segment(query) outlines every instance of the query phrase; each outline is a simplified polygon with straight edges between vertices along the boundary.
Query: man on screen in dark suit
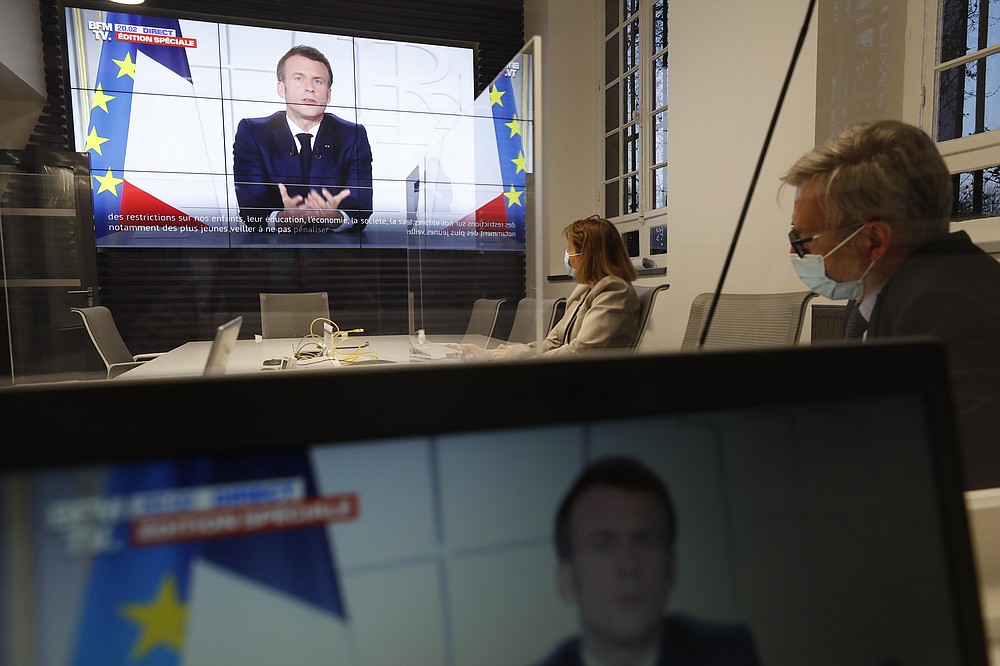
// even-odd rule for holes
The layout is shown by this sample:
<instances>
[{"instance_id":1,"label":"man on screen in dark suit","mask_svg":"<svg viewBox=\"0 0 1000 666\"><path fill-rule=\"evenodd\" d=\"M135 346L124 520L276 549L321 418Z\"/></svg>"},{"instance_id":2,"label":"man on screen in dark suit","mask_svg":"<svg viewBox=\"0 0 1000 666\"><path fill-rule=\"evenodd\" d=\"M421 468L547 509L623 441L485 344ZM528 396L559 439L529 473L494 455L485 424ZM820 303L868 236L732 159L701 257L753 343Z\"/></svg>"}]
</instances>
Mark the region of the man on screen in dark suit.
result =
<instances>
[{"instance_id":1,"label":"man on screen in dark suit","mask_svg":"<svg viewBox=\"0 0 1000 666\"><path fill-rule=\"evenodd\" d=\"M262 231L338 231L363 229L372 212L372 153L365 127L324 112L332 92L333 70L327 58L314 47L299 45L289 50L277 63L277 93L285 100L286 110L267 117L243 119L238 125L234 145L234 172L236 193L243 223Z\"/></svg>"},{"instance_id":2,"label":"man on screen in dark suit","mask_svg":"<svg viewBox=\"0 0 1000 666\"><path fill-rule=\"evenodd\" d=\"M966 490L1000 485L1000 263L974 244L965 231L948 232L953 200L952 177L933 140L919 128L897 121L880 121L851 128L801 157L781 179L796 189L791 233L793 265L808 288L832 299L849 299L847 332L867 339L930 335L945 344L951 380Z\"/></svg>"},{"instance_id":3,"label":"man on screen in dark suit","mask_svg":"<svg viewBox=\"0 0 1000 666\"><path fill-rule=\"evenodd\" d=\"M581 633L559 644L538 666L758 666L753 639L745 626L716 623L664 611L674 579L674 544L678 527L670 494L658 476L638 461L624 456L598 460L583 471L562 501L556 515L555 542L558 559L558 583L561 596L577 608Z\"/></svg>"}]
</instances>

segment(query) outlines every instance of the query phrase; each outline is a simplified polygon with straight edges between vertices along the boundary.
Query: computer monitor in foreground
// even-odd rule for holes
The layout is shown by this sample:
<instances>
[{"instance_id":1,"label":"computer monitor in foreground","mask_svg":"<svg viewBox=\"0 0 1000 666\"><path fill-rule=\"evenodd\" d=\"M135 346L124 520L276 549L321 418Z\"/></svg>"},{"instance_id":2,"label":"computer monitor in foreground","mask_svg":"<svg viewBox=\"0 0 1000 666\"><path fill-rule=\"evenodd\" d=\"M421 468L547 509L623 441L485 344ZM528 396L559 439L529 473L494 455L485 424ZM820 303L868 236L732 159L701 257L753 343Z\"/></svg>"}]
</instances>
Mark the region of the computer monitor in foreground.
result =
<instances>
[{"instance_id":1,"label":"computer monitor in foreground","mask_svg":"<svg viewBox=\"0 0 1000 666\"><path fill-rule=\"evenodd\" d=\"M146 384L107 382L13 389L0 395L0 409L31 425L21 444L0 450L2 572L0 664L180 663L190 664L536 664L579 629L580 595L573 597L553 545L553 519L564 494L585 465L611 456L626 457L652 470L669 488L678 520L664 615L741 628L761 664L772 666L881 664L987 666L942 350L931 343L913 343L660 356L628 355L579 361L371 368L316 373L292 372ZM641 591L591 604L598 612L634 602Z\"/></svg>"}]
</instances>

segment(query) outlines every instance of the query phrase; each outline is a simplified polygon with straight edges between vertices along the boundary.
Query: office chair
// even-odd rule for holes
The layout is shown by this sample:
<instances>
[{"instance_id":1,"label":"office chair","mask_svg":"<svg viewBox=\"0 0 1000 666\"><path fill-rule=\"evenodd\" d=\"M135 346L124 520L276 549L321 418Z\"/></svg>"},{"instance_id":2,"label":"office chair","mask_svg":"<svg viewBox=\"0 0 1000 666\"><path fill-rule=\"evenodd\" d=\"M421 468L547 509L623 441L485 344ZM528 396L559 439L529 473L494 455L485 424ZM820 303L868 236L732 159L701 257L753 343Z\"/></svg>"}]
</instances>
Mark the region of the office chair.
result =
<instances>
[{"instance_id":1,"label":"office chair","mask_svg":"<svg viewBox=\"0 0 1000 666\"><path fill-rule=\"evenodd\" d=\"M114 321L111 311L106 306L93 306L84 308L71 308L71 311L80 315L83 321L84 326L90 338L107 369L107 379L113 379L126 371L162 354L161 352L133 355L126 345Z\"/></svg>"},{"instance_id":2,"label":"office chair","mask_svg":"<svg viewBox=\"0 0 1000 666\"><path fill-rule=\"evenodd\" d=\"M809 291L765 294L721 294L718 301L703 348L741 348L797 345L799 339L807 305L817 295ZM698 349L700 338L712 299L713 293L704 293L697 296L692 303L688 321L681 347L681 351Z\"/></svg>"},{"instance_id":3,"label":"office chair","mask_svg":"<svg viewBox=\"0 0 1000 666\"><path fill-rule=\"evenodd\" d=\"M557 299L553 305L551 321L550 320L549 330L554 327L556 323L560 321L564 315L566 310L566 298L562 297Z\"/></svg>"},{"instance_id":4,"label":"office chair","mask_svg":"<svg viewBox=\"0 0 1000 666\"><path fill-rule=\"evenodd\" d=\"M329 319L330 315L328 294L324 292L302 292L298 293L259 293L260 305L262 338L301 338L310 334L310 325L317 318ZM322 335L322 327L313 332Z\"/></svg>"},{"instance_id":5,"label":"office chair","mask_svg":"<svg viewBox=\"0 0 1000 666\"><path fill-rule=\"evenodd\" d=\"M490 299L481 297L474 302L468 325L462 341L465 344L475 344L489 348L501 306L506 302L505 298Z\"/></svg>"},{"instance_id":6,"label":"office chair","mask_svg":"<svg viewBox=\"0 0 1000 666\"><path fill-rule=\"evenodd\" d=\"M670 285L665 283L650 287L637 286L635 289L639 298L639 322L635 338L631 348L633 351L638 348L646 332L657 295L662 292L670 288Z\"/></svg>"},{"instance_id":7,"label":"office chair","mask_svg":"<svg viewBox=\"0 0 1000 666\"><path fill-rule=\"evenodd\" d=\"M561 317L565 307L566 298L554 298L538 300L533 298L523 298L518 303L507 342L518 343L527 343L535 340L536 334L536 318L539 314L545 318L543 330L543 335L547 334Z\"/></svg>"}]
</instances>

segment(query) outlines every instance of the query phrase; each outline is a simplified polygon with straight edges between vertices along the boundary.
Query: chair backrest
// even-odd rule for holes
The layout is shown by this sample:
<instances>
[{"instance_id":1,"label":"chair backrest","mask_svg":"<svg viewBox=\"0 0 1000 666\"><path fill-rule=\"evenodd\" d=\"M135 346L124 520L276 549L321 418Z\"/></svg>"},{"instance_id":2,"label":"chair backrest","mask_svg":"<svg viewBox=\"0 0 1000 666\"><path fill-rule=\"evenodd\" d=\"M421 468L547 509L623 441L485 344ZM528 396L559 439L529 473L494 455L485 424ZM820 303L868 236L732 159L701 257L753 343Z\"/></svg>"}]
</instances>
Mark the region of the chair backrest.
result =
<instances>
[{"instance_id":1,"label":"chair backrest","mask_svg":"<svg viewBox=\"0 0 1000 666\"><path fill-rule=\"evenodd\" d=\"M210 349L203 375L208 376L223 375L226 371L230 355L238 337L243 320L242 316L238 316L233 319L217 327Z\"/></svg>"},{"instance_id":2,"label":"chair backrest","mask_svg":"<svg viewBox=\"0 0 1000 666\"><path fill-rule=\"evenodd\" d=\"M528 297L520 300L515 311L514 318L508 338L509 342L527 343L535 340L537 318L539 314L544 318L543 327L543 335L549 332L562 315L565 308L566 298L537 299Z\"/></svg>"},{"instance_id":3,"label":"chair backrest","mask_svg":"<svg viewBox=\"0 0 1000 666\"><path fill-rule=\"evenodd\" d=\"M260 306L262 338L300 338L309 334L312 322L318 318L330 319L329 300L327 292L302 292L298 293L260 293ZM322 334L322 328L318 328L318 334Z\"/></svg>"},{"instance_id":4,"label":"chair backrest","mask_svg":"<svg viewBox=\"0 0 1000 666\"><path fill-rule=\"evenodd\" d=\"M798 343L807 305L816 294L809 291L767 294L720 294L703 349L791 346ZM705 293L697 296L692 303L686 330L681 347L682 351L698 349L703 327L713 298L713 293Z\"/></svg>"},{"instance_id":5,"label":"chair backrest","mask_svg":"<svg viewBox=\"0 0 1000 666\"><path fill-rule=\"evenodd\" d=\"M492 299L482 298L474 302L468 325L462 343L471 343L486 346L491 338L499 315L500 308L507 299L503 298Z\"/></svg>"},{"instance_id":6,"label":"chair backrest","mask_svg":"<svg viewBox=\"0 0 1000 666\"><path fill-rule=\"evenodd\" d=\"M550 320L548 327L549 332L554 327L556 323L560 321L564 315L566 308L566 303L567 301L565 297L556 298L552 307Z\"/></svg>"},{"instance_id":7,"label":"chair backrest","mask_svg":"<svg viewBox=\"0 0 1000 666\"><path fill-rule=\"evenodd\" d=\"M639 286L635 287L636 292L639 298L639 323L637 329L635 338L631 348L633 350L638 348L647 329L654 303L658 294L668 289L670 285L665 283L650 287Z\"/></svg>"},{"instance_id":8,"label":"chair backrest","mask_svg":"<svg viewBox=\"0 0 1000 666\"><path fill-rule=\"evenodd\" d=\"M111 312L106 306L94 306L83 308L72 308L71 310L79 315L90 338L106 367L110 370L114 364L135 362L133 356L122 338L114 320Z\"/></svg>"}]
</instances>

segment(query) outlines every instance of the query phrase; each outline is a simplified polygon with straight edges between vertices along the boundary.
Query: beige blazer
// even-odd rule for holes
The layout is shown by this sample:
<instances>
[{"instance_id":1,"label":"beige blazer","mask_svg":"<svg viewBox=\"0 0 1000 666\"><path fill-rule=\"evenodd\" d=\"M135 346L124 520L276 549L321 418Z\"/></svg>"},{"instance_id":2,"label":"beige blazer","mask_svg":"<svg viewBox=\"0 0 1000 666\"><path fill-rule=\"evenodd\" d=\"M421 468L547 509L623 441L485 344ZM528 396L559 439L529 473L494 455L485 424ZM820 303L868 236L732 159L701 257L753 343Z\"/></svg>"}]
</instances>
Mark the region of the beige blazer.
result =
<instances>
[{"instance_id":1,"label":"beige blazer","mask_svg":"<svg viewBox=\"0 0 1000 666\"><path fill-rule=\"evenodd\" d=\"M609 275L592 286L578 284L567 300L565 314L542 342L545 358L569 356L583 352L613 348L627 348L631 346L637 333L639 313L639 300L632 283ZM535 353L535 343L512 346L506 357L526 357Z\"/></svg>"}]
</instances>

